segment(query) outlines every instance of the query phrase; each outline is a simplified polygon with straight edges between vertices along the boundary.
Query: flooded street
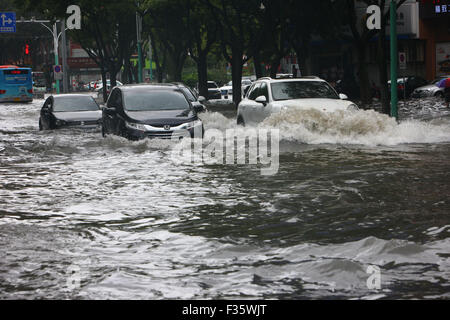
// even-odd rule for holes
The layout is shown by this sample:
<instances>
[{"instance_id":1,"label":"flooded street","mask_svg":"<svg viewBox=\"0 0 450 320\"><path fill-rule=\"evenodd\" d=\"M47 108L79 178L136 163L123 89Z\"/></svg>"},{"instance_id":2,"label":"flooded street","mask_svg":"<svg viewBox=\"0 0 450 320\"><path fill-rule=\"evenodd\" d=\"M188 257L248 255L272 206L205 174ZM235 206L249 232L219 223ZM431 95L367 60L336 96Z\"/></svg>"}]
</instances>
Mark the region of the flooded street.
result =
<instances>
[{"instance_id":1,"label":"flooded street","mask_svg":"<svg viewBox=\"0 0 450 320\"><path fill-rule=\"evenodd\" d=\"M351 115L279 114L265 121L264 126L281 128L279 171L275 176L262 176L257 165L237 165L175 164L170 159L171 142L153 140L132 142L116 137L102 138L100 131L38 131L38 119L43 100L36 100L31 104L0 104L0 299L315 299L450 298L450 109L445 109L440 101L432 99L400 105L402 120L400 124L372 111L360 111ZM236 128L236 121L211 110L202 116L206 130ZM369 266L378 266L381 273L381 290L370 290L367 285Z\"/></svg>"}]
</instances>

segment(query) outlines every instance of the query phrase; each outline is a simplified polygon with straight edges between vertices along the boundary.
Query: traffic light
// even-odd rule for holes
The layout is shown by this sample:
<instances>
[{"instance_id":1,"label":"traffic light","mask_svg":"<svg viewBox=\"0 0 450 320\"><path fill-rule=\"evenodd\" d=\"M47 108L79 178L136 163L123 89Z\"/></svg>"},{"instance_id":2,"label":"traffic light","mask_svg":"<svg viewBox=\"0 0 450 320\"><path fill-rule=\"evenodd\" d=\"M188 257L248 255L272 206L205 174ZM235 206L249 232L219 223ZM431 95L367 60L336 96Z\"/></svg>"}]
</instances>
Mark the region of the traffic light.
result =
<instances>
[{"instance_id":1,"label":"traffic light","mask_svg":"<svg viewBox=\"0 0 450 320\"><path fill-rule=\"evenodd\" d=\"M25 46L25 55L29 55L30 53L29 45L27 43Z\"/></svg>"}]
</instances>

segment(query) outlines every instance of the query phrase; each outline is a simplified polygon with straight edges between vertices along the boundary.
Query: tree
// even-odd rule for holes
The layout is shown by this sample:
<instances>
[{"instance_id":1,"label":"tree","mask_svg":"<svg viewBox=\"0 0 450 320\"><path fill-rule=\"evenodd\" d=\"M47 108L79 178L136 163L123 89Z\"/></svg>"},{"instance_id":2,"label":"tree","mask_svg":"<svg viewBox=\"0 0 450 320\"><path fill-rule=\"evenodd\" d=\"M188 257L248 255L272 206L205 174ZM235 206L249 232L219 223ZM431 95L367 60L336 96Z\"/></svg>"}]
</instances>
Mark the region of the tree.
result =
<instances>
[{"instance_id":1,"label":"tree","mask_svg":"<svg viewBox=\"0 0 450 320\"><path fill-rule=\"evenodd\" d=\"M385 48L384 43L386 23L389 15L389 11L382 16L382 30L369 30L366 26L366 20L361 21L363 27L359 28L355 0L340 0L343 6L337 6L339 12L344 12L344 24L347 24L350 28L354 44L357 50L358 62L358 75L360 86L362 103L367 104L371 102L371 86L370 84L366 59L369 42L377 33L380 39L378 43L379 45L379 52L380 54L382 49L385 53ZM387 95L387 74L385 70L387 65L385 54L382 54L379 58L378 64L381 76L381 78L385 77L385 79L381 79L380 87L382 88L382 98L384 105L384 109L386 109ZM385 0L357 0L361 3L368 5L377 5L384 9L385 5ZM407 1L405 0L401 0L397 2L397 9Z\"/></svg>"},{"instance_id":2,"label":"tree","mask_svg":"<svg viewBox=\"0 0 450 320\"><path fill-rule=\"evenodd\" d=\"M188 19L188 27L190 32L190 36L192 40L189 47L189 52L191 57L196 63L197 67L199 92L200 96L208 97L208 91L207 80L208 82L207 65L208 55L216 41L218 28L216 22L211 17L205 5L200 0L187 0L189 10Z\"/></svg>"},{"instance_id":3,"label":"tree","mask_svg":"<svg viewBox=\"0 0 450 320\"><path fill-rule=\"evenodd\" d=\"M242 98L242 92L241 83L243 71L243 66L254 54L254 48L259 47L253 43L262 39L262 32L257 32L262 30L259 25L259 14L261 0L249 0L245 1L239 0L201 0L208 6L211 16L217 21L218 33L223 55L226 60L231 64L232 69L233 101L237 107Z\"/></svg>"},{"instance_id":4,"label":"tree","mask_svg":"<svg viewBox=\"0 0 450 320\"><path fill-rule=\"evenodd\" d=\"M174 82L181 82L182 78L182 71L186 58L187 58L191 40L188 23L189 6L190 2L181 0L149 0L146 4L146 15L147 13L146 23L143 28L147 32L152 34L152 41L157 41L163 46L167 53L167 68L169 81Z\"/></svg>"},{"instance_id":5,"label":"tree","mask_svg":"<svg viewBox=\"0 0 450 320\"><path fill-rule=\"evenodd\" d=\"M129 60L130 50L128 50L132 45L136 32L134 23L130 24L130 20L134 21L135 13L137 8L133 0L111 0L106 3L100 0L79 0L76 4L80 6L82 14L82 26L81 30L75 30L68 32L69 37L77 41L99 67L101 71L103 84L103 95L105 102L107 98L107 72L110 76L111 86L116 86L116 75L121 69L125 60ZM43 12L46 17L52 20L66 16L66 8L74 2L70 0L15 0L26 8L31 8Z\"/></svg>"}]
</instances>

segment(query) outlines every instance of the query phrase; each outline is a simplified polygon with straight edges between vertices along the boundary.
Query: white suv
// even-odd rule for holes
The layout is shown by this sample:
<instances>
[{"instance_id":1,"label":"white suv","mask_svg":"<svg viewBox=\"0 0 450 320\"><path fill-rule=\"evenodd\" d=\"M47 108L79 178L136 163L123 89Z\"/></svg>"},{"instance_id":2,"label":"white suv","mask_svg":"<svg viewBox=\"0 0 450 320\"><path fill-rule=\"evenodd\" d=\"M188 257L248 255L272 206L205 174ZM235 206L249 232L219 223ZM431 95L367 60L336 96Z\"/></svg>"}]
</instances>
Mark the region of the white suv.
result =
<instances>
[{"instance_id":1,"label":"white suv","mask_svg":"<svg viewBox=\"0 0 450 320\"><path fill-rule=\"evenodd\" d=\"M337 93L326 81L316 77L305 77L293 79L280 79L264 78L260 79L254 83L247 93L246 97L241 102L238 107L237 118L238 125L255 124L262 122L272 114L277 113L284 109L293 108L310 109L314 109L326 112L333 112L339 110L358 110L358 106L352 102L347 100L347 96Z\"/></svg>"}]
</instances>

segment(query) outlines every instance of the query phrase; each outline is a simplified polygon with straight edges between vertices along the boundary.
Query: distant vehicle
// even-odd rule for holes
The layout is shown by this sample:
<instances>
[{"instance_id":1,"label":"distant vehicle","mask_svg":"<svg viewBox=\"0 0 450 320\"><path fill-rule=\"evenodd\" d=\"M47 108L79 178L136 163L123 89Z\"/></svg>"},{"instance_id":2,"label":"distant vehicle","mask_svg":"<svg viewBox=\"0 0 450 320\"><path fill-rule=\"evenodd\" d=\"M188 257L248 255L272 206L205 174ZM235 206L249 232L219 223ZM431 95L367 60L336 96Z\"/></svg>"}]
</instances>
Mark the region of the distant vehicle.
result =
<instances>
[{"instance_id":1,"label":"distant vehicle","mask_svg":"<svg viewBox=\"0 0 450 320\"><path fill-rule=\"evenodd\" d=\"M114 88L109 97L105 108L103 108L102 123L102 132L103 136L110 134L122 136L130 140L138 140L148 138L155 138L170 139L178 136L183 137L187 131L192 137L198 132L203 136L204 131L202 122L196 114L204 109L199 106L194 106L187 98L181 89L175 85L167 84L147 84L145 85L128 85Z\"/></svg>"},{"instance_id":2,"label":"distant vehicle","mask_svg":"<svg viewBox=\"0 0 450 320\"><path fill-rule=\"evenodd\" d=\"M306 110L311 109L327 112L333 112L339 110L347 111L358 110L357 105L350 101L346 100L347 96L343 94L339 94L324 80L314 77L303 77L305 78L287 79L280 79L264 78L260 79L253 84L246 96L238 106L237 125L256 124L262 122L271 115L290 108L295 107L301 108Z\"/></svg>"},{"instance_id":3,"label":"distant vehicle","mask_svg":"<svg viewBox=\"0 0 450 320\"><path fill-rule=\"evenodd\" d=\"M103 85L101 81L98 85L97 83L95 90L94 88L94 91L97 92L97 98L102 98L103 96ZM108 97L110 93L112 88L111 89L111 84L110 80L107 80L107 95ZM116 81L116 85L118 86L122 86L123 85L120 81Z\"/></svg>"},{"instance_id":4,"label":"distant vehicle","mask_svg":"<svg viewBox=\"0 0 450 320\"><path fill-rule=\"evenodd\" d=\"M221 98L224 100L232 100L233 96L233 84L231 80L228 84L220 88L221 94ZM247 89L251 86L252 82L251 80L247 79L243 79L241 83L241 90L242 96L245 96Z\"/></svg>"},{"instance_id":5,"label":"distant vehicle","mask_svg":"<svg viewBox=\"0 0 450 320\"><path fill-rule=\"evenodd\" d=\"M45 76L43 72L32 72L33 86L33 97L37 99L43 99L45 98L45 94L47 89L45 80Z\"/></svg>"},{"instance_id":6,"label":"distant vehicle","mask_svg":"<svg viewBox=\"0 0 450 320\"><path fill-rule=\"evenodd\" d=\"M40 112L39 125L39 130L50 130L64 128L74 128L93 129L98 128L101 124L101 118L102 114L100 108L92 97L88 95L76 94L66 94L62 95L57 95L47 98Z\"/></svg>"},{"instance_id":7,"label":"distant vehicle","mask_svg":"<svg viewBox=\"0 0 450 320\"><path fill-rule=\"evenodd\" d=\"M32 72L31 68L20 68L16 66L11 66L0 66L0 102L33 102L33 87Z\"/></svg>"},{"instance_id":8,"label":"distant vehicle","mask_svg":"<svg viewBox=\"0 0 450 320\"><path fill-rule=\"evenodd\" d=\"M199 112L206 112L207 110L205 106L203 104L206 100L206 98L202 96L198 96L196 92L195 92L189 87L182 83L173 83L175 86L182 90L182 91L195 108L198 108Z\"/></svg>"},{"instance_id":9,"label":"distant vehicle","mask_svg":"<svg viewBox=\"0 0 450 320\"><path fill-rule=\"evenodd\" d=\"M221 99L222 97L221 92L219 89L218 85L213 81L208 81L208 95L207 99L209 100L216 99Z\"/></svg>"},{"instance_id":10,"label":"distant vehicle","mask_svg":"<svg viewBox=\"0 0 450 320\"><path fill-rule=\"evenodd\" d=\"M441 76L432 81L429 85L424 86L417 88L413 91L412 96L414 98L435 97L443 98L444 96L444 88L440 88L437 86L440 81L447 78L450 78L450 74L445 76Z\"/></svg>"},{"instance_id":11,"label":"distant vehicle","mask_svg":"<svg viewBox=\"0 0 450 320\"><path fill-rule=\"evenodd\" d=\"M398 97L405 98L409 98L416 88L418 88L424 86L428 84L428 81L420 77L414 76L410 76L406 77L402 77L397 79L398 95ZM390 94L391 82L389 79L388 84L389 92Z\"/></svg>"}]
</instances>

